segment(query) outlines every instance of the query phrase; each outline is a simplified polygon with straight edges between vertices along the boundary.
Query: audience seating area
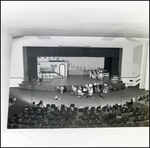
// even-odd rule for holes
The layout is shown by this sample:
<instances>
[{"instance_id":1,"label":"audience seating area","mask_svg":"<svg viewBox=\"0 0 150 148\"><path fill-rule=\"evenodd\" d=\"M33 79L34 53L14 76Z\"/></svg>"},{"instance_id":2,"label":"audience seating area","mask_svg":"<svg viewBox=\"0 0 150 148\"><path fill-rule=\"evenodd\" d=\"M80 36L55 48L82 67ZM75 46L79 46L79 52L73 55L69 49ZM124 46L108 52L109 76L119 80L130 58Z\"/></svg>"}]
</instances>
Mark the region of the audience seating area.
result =
<instances>
[{"instance_id":1,"label":"audience seating area","mask_svg":"<svg viewBox=\"0 0 150 148\"><path fill-rule=\"evenodd\" d=\"M149 103L149 93L146 94L138 96L136 100L139 102L142 102L146 104L147 103Z\"/></svg>"},{"instance_id":2,"label":"audience seating area","mask_svg":"<svg viewBox=\"0 0 150 148\"><path fill-rule=\"evenodd\" d=\"M54 104L47 104L44 108L43 104L42 106L33 104L33 105L26 106L20 110L19 114L14 113L14 117L10 119L9 117L8 120L8 128L62 128L75 128L108 127L142 127L149 126L149 110L145 108L142 108L134 102L132 100L122 105L117 104L111 105L100 106L84 107L76 107L75 104L70 104L69 108L61 103L61 106L57 106Z\"/></svg>"}]
</instances>

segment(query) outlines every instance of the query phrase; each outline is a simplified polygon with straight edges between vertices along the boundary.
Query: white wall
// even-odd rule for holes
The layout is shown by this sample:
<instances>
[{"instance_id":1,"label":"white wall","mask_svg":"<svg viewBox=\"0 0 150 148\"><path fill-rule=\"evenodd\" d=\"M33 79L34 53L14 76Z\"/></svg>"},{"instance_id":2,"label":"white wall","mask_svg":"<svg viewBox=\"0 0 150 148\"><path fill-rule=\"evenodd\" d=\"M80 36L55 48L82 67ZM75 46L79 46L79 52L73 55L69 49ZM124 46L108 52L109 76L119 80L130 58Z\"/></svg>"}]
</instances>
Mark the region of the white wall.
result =
<instances>
[{"instance_id":1,"label":"white wall","mask_svg":"<svg viewBox=\"0 0 150 148\"><path fill-rule=\"evenodd\" d=\"M123 48L123 51L122 56L123 54L122 61L122 73L121 77L136 77L140 74L141 70L141 62L139 59L138 62L134 62L136 61L134 60L135 56L134 54L136 53L136 56L139 52L137 50L137 54L136 51L136 47L131 46L127 46ZM140 55L136 58L140 58L143 56L141 55ZM137 61L137 59L135 60Z\"/></svg>"},{"instance_id":2,"label":"white wall","mask_svg":"<svg viewBox=\"0 0 150 148\"><path fill-rule=\"evenodd\" d=\"M10 75L10 87L19 87L19 83L21 83L22 82L24 77L23 66L23 47L18 45L12 45L12 49L11 60Z\"/></svg>"},{"instance_id":3,"label":"white wall","mask_svg":"<svg viewBox=\"0 0 150 148\"><path fill-rule=\"evenodd\" d=\"M142 56L143 44L140 45L135 47L133 53L133 63L137 63L141 64Z\"/></svg>"},{"instance_id":4,"label":"white wall","mask_svg":"<svg viewBox=\"0 0 150 148\"><path fill-rule=\"evenodd\" d=\"M83 47L87 46L94 47L112 47L123 48L122 60L122 64L121 77L133 77L137 76L140 72L139 71L139 63L133 63L133 57L134 49L135 47L140 45L144 42L143 40L136 42L128 41L127 39L123 38L117 38L111 41L107 41L101 40L103 38L97 37L51 37L51 39L38 39L37 37L33 36L24 36L24 37L16 39L13 40L12 47L11 73L10 77L10 87L18 87L18 84L22 82L23 80L23 46L49 46L58 47L58 45L69 46L74 46Z\"/></svg>"},{"instance_id":5,"label":"white wall","mask_svg":"<svg viewBox=\"0 0 150 148\"><path fill-rule=\"evenodd\" d=\"M140 85L140 89L144 89L149 90L149 41L148 41L144 43L143 44L143 50L142 55L141 70L141 76Z\"/></svg>"},{"instance_id":6,"label":"white wall","mask_svg":"<svg viewBox=\"0 0 150 148\"><path fill-rule=\"evenodd\" d=\"M8 111L8 106L9 90L10 67L11 51L12 41L12 37L8 30L1 24L1 138L4 133L6 129L7 125Z\"/></svg>"}]
</instances>

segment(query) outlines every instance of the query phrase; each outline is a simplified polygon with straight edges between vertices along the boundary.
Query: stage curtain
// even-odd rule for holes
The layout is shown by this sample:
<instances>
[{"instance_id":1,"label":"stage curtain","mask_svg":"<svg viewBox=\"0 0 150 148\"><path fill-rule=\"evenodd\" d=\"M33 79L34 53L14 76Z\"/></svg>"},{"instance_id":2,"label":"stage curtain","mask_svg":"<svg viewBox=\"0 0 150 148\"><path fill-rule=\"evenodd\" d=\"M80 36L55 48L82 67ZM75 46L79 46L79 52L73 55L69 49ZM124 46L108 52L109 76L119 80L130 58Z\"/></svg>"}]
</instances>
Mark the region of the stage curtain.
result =
<instances>
[{"instance_id":1,"label":"stage curtain","mask_svg":"<svg viewBox=\"0 0 150 148\"><path fill-rule=\"evenodd\" d=\"M37 77L37 57L28 57L28 77L30 82L32 79L36 79Z\"/></svg>"},{"instance_id":2,"label":"stage curtain","mask_svg":"<svg viewBox=\"0 0 150 148\"><path fill-rule=\"evenodd\" d=\"M119 57L119 48L98 48L92 47L88 48L84 47L27 47L27 49L28 57L32 57L45 56L53 56L57 57L55 56L62 57L60 56L69 57Z\"/></svg>"},{"instance_id":3,"label":"stage curtain","mask_svg":"<svg viewBox=\"0 0 150 148\"><path fill-rule=\"evenodd\" d=\"M109 72L111 77L112 64L112 57L105 57L104 65L104 69L108 71L106 72Z\"/></svg>"},{"instance_id":4,"label":"stage curtain","mask_svg":"<svg viewBox=\"0 0 150 148\"><path fill-rule=\"evenodd\" d=\"M111 75L117 75L118 77L118 67L119 61L119 57L112 57L111 70Z\"/></svg>"}]
</instances>

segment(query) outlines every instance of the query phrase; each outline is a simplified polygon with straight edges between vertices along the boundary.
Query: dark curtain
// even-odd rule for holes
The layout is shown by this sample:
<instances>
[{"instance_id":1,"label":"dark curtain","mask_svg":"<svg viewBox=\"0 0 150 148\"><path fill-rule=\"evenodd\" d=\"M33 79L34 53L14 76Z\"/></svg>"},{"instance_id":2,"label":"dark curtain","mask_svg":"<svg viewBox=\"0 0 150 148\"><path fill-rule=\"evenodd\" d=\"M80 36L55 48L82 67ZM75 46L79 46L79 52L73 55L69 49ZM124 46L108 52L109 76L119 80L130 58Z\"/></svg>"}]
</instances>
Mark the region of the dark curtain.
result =
<instances>
[{"instance_id":1,"label":"dark curtain","mask_svg":"<svg viewBox=\"0 0 150 148\"><path fill-rule=\"evenodd\" d=\"M119 61L119 57L112 57L112 61L111 65L112 63L111 70L111 75L118 75L118 69Z\"/></svg>"},{"instance_id":2,"label":"dark curtain","mask_svg":"<svg viewBox=\"0 0 150 148\"><path fill-rule=\"evenodd\" d=\"M112 72L112 57L105 57L104 65L104 69L108 71L107 72L111 73L110 74L111 77L112 73L111 70Z\"/></svg>"},{"instance_id":3,"label":"dark curtain","mask_svg":"<svg viewBox=\"0 0 150 148\"><path fill-rule=\"evenodd\" d=\"M104 69L108 71L110 74L110 76L114 75L118 75L118 71L119 57L105 57L104 65Z\"/></svg>"},{"instance_id":4,"label":"dark curtain","mask_svg":"<svg viewBox=\"0 0 150 148\"><path fill-rule=\"evenodd\" d=\"M62 57L60 56L73 57L119 57L119 48L94 48L78 47L27 47L28 57L32 57L45 56L58 56Z\"/></svg>"},{"instance_id":5,"label":"dark curtain","mask_svg":"<svg viewBox=\"0 0 150 148\"><path fill-rule=\"evenodd\" d=\"M37 57L28 57L28 77L30 82L32 79L36 79L37 77Z\"/></svg>"}]
</instances>

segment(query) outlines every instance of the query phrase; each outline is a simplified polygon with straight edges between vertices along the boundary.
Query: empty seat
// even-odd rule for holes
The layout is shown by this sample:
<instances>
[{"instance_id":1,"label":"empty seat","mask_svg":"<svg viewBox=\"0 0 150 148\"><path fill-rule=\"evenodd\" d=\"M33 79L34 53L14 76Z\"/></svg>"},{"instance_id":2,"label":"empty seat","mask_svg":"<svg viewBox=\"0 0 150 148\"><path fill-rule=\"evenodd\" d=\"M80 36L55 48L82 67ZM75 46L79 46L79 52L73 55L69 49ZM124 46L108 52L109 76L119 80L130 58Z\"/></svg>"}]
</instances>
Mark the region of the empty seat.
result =
<instances>
[{"instance_id":1,"label":"empty seat","mask_svg":"<svg viewBox=\"0 0 150 148\"><path fill-rule=\"evenodd\" d=\"M30 126L32 126L37 123L37 120L33 118L31 118L29 122Z\"/></svg>"},{"instance_id":2,"label":"empty seat","mask_svg":"<svg viewBox=\"0 0 150 148\"><path fill-rule=\"evenodd\" d=\"M53 125L54 123L54 119L49 119L48 121L49 125Z\"/></svg>"},{"instance_id":3,"label":"empty seat","mask_svg":"<svg viewBox=\"0 0 150 148\"><path fill-rule=\"evenodd\" d=\"M134 113L133 111L131 115L128 116L131 117L136 116L136 111L134 111Z\"/></svg>"},{"instance_id":4,"label":"empty seat","mask_svg":"<svg viewBox=\"0 0 150 148\"><path fill-rule=\"evenodd\" d=\"M139 120L138 116L135 116L133 120L135 122Z\"/></svg>"},{"instance_id":5,"label":"empty seat","mask_svg":"<svg viewBox=\"0 0 150 148\"><path fill-rule=\"evenodd\" d=\"M22 124L22 128L30 128L30 125L28 124Z\"/></svg>"},{"instance_id":6,"label":"empty seat","mask_svg":"<svg viewBox=\"0 0 150 148\"><path fill-rule=\"evenodd\" d=\"M55 108L56 107L55 104L51 104L51 108Z\"/></svg>"},{"instance_id":7,"label":"empty seat","mask_svg":"<svg viewBox=\"0 0 150 148\"><path fill-rule=\"evenodd\" d=\"M46 104L46 108L50 108L50 104Z\"/></svg>"},{"instance_id":8,"label":"empty seat","mask_svg":"<svg viewBox=\"0 0 150 148\"><path fill-rule=\"evenodd\" d=\"M58 119L54 120L54 122L55 123L57 127L62 127L62 120L61 119Z\"/></svg>"},{"instance_id":9,"label":"empty seat","mask_svg":"<svg viewBox=\"0 0 150 148\"><path fill-rule=\"evenodd\" d=\"M143 126L145 127L149 126L149 122L145 120Z\"/></svg>"},{"instance_id":10,"label":"empty seat","mask_svg":"<svg viewBox=\"0 0 150 148\"><path fill-rule=\"evenodd\" d=\"M38 119L38 118L42 118L43 116L40 114L35 114L35 116L34 117Z\"/></svg>"},{"instance_id":11,"label":"empty seat","mask_svg":"<svg viewBox=\"0 0 150 148\"><path fill-rule=\"evenodd\" d=\"M30 119L28 118L23 118L22 120L22 124L29 124Z\"/></svg>"},{"instance_id":12,"label":"empty seat","mask_svg":"<svg viewBox=\"0 0 150 148\"><path fill-rule=\"evenodd\" d=\"M42 128L49 128L50 127L49 124L45 123L43 123L41 127Z\"/></svg>"},{"instance_id":13,"label":"empty seat","mask_svg":"<svg viewBox=\"0 0 150 148\"><path fill-rule=\"evenodd\" d=\"M43 123L44 121L44 119L42 118L37 118L37 123Z\"/></svg>"},{"instance_id":14,"label":"empty seat","mask_svg":"<svg viewBox=\"0 0 150 148\"><path fill-rule=\"evenodd\" d=\"M22 122L22 118L16 118L18 119L14 119L14 120L17 124L21 124Z\"/></svg>"},{"instance_id":15,"label":"empty seat","mask_svg":"<svg viewBox=\"0 0 150 148\"><path fill-rule=\"evenodd\" d=\"M9 124L14 123L14 119L8 118L8 122Z\"/></svg>"},{"instance_id":16,"label":"empty seat","mask_svg":"<svg viewBox=\"0 0 150 148\"><path fill-rule=\"evenodd\" d=\"M33 126L33 128L40 128L42 125L43 124L37 123L36 122Z\"/></svg>"},{"instance_id":17,"label":"empty seat","mask_svg":"<svg viewBox=\"0 0 150 148\"><path fill-rule=\"evenodd\" d=\"M118 127L124 127L126 125L122 122L120 123L116 123L115 126Z\"/></svg>"},{"instance_id":18,"label":"empty seat","mask_svg":"<svg viewBox=\"0 0 150 148\"><path fill-rule=\"evenodd\" d=\"M75 104L70 104L70 107L75 107Z\"/></svg>"},{"instance_id":19,"label":"empty seat","mask_svg":"<svg viewBox=\"0 0 150 148\"><path fill-rule=\"evenodd\" d=\"M15 113L14 116L16 118L21 118L22 116L21 112L20 114Z\"/></svg>"},{"instance_id":20,"label":"empty seat","mask_svg":"<svg viewBox=\"0 0 150 148\"><path fill-rule=\"evenodd\" d=\"M82 120L77 120L73 123L75 123L76 127L80 127L81 123L82 125Z\"/></svg>"},{"instance_id":21,"label":"empty seat","mask_svg":"<svg viewBox=\"0 0 150 148\"><path fill-rule=\"evenodd\" d=\"M133 126L135 127L139 127L140 125L140 123L139 122L135 122Z\"/></svg>"},{"instance_id":22,"label":"empty seat","mask_svg":"<svg viewBox=\"0 0 150 148\"><path fill-rule=\"evenodd\" d=\"M22 128L22 125L20 124L14 124L13 123L12 128Z\"/></svg>"},{"instance_id":23,"label":"empty seat","mask_svg":"<svg viewBox=\"0 0 150 148\"><path fill-rule=\"evenodd\" d=\"M96 127L102 127L102 123L98 120L90 120L91 124L95 125L93 126Z\"/></svg>"},{"instance_id":24,"label":"empty seat","mask_svg":"<svg viewBox=\"0 0 150 148\"><path fill-rule=\"evenodd\" d=\"M84 120L82 119L87 119L87 116L83 115L79 115L79 119Z\"/></svg>"}]
</instances>

